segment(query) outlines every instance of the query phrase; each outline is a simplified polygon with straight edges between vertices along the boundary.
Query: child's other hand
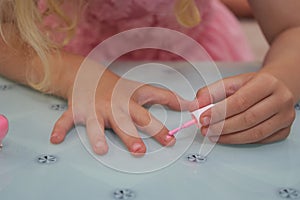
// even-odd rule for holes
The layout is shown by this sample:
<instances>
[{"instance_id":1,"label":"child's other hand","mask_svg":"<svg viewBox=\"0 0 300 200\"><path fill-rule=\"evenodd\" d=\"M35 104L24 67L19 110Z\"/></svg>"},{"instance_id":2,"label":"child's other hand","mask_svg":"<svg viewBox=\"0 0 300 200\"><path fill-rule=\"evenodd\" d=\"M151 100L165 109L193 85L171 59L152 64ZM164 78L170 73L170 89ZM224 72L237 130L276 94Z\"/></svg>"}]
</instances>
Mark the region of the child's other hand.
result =
<instances>
[{"instance_id":1,"label":"child's other hand","mask_svg":"<svg viewBox=\"0 0 300 200\"><path fill-rule=\"evenodd\" d=\"M293 95L283 82L279 80L275 77L268 73L259 72L257 73L250 73L227 78L199 90L197 94L197 99L200 108L211 103L217 103L214 107L203 113L200 117L200 123L203 125L201 130L203 135L207 134L209 129L209 138L214 142L218 141L218 143L229 144L262 143L269 143L285 139L289 134L293 122L295 118L295 112L294 107L295 101ZM224 113L224 107L226 110L225 115ZM226 94L223 91L223 86ZM218 135L220 135L218 140Z\"/></svg>"},{"instance_id":2,"label":"child's other hand","mask_svg":"<svg viewBox=\"0 0 300 200\"><path fill-rule=\"evenodd\" d=\"M51 143L61 143L70 129L76 124L82 124L86 125L86 129L89 140L94 152L101 155L107 153L108 147L105 137L104 127L111 128L121 139L132 154L136 156L142 156L146 151L146 147L139 135L137 129L147 133L154 138L161 144L166 146L175 144L175 137L168 135L168 129L142 106L148 104L160 104L165 105L174 110L187 110L190 102L182 99L171 91L141 83L121 78L110 71L106 70L99 81L96 92L92 92L89 84L92 74L89 75L87 79L83 84L86 84L77 96L73 94L68 96L68 110L59 118L54 127L51 137ZM96 102L94 106L92 102ZM94 97L95 101L91 98Z\"/></svg>"}]
</instances>

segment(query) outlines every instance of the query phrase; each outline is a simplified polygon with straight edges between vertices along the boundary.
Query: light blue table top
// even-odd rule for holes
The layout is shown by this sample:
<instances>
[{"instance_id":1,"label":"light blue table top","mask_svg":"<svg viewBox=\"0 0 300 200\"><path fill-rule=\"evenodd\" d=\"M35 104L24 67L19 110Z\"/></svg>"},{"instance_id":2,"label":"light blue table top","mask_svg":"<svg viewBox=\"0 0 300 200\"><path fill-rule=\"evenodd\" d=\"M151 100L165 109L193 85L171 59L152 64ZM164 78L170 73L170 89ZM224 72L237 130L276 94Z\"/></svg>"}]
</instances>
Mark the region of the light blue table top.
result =
<instances>
[{"instance_id":1,"label":"light blue table top","mask_svg":"<svg viewBox=\"0 0 300 200\"><path fill-rule=\"evenodd\" d=\"M300 199L300 124L299 109L290 136L286 140L266 145L217 145L204 160L196 158L204 138L198 133L195 127L182 130L177 136L177 142L175 146L170 148L163 148L151 138L144 138L149 152L142 158L134 158L126 151L118 138L110 131L106 130L110 148L109 153L104 156L97 156L91 153L90 147L86 139L84 127L77 127L69 133L64 143L57 145L50 144L49 139L52 128L56 120L66 108L66 102L54 97L42 94L0 78L0 113L5 115L9 120L10 125L8 134L3 143L4 148L0 152L0 200L39 199L47 200L58 199L87 199L91 200L118 199L213 199L248 200L259 199L263 200ZM195 90L205 85L205 80L213 81L216 77L201 78L193 68L183 63L173 63L138 65L140 63L116 63L112 70L125 77L167 87L177 92L182 96L189 99L193 98ZM154 106L149 109L156 117L165 122L166 126L171 129L176 127L181 122L189 119L189 113L181 113L167 110L159 106ZM259 70L259 64L255 63L234 64L218 63L219 69L223 77L246 72ZM209 63L197 63L197 69L204 73L209 67Z\"/></svg>"}]
</instances>

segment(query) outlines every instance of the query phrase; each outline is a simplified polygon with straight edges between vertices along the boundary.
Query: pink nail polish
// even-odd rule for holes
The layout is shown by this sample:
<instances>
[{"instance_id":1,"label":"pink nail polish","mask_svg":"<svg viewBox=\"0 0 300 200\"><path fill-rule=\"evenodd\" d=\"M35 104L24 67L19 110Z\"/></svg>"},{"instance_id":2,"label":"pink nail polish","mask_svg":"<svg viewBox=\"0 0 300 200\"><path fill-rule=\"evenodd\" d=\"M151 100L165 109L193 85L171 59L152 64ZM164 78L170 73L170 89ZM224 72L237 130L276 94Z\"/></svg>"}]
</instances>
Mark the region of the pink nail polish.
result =
<instances>
[{"instance_id":1,"label":"pink nail polish","mask_svg":"<svg viewBox=\"0 0 300 200\"><path fill-rule=\"evenodd\" d=\"M167 135L171 136L175 134L181 130L182 129L187 128L195 124L197 124L197 120L196 119L192 119L194 120L191 120L185 123L179 127L168 132L170 133Z\"/></svg>"},{"instance_id":2,"label":"pink nail polish","mask_svg":"<svg viewBox=\"0 0 300 200\"><path fill-rule=\"evenodd\" d=\"M51 138L53 138L57 140L61 139L61 138L60 134L56 133L53 133L51 136Z\"/></svg>"},{"instance_id":3,"label":"pink nail polish","mask_svg":"<svg viewBox=\"0 0 300 200\"><path fill-rule=\"evenodd\" d=\"M201 128L201 124L203 126L205 126L209 125L210 121L210 119L208 116L204 123L202 124L199 123L199 119L202 113L209 109L210 108L214 106L214 104L211 104L204 107L194 111L191 114L193 119L185 123L179 127L169 131L169 135L171 136L175 134L181 130L181 129L189 127L195 124L199 128ZM206 124L208 125L203 125Z\"/></svg>"},{"instance_id":4,"label":"pink nail polish","mask_svg":"<svg viewBox=\"0 0 300 200\"><path fill-rule=\"evenodd\" d=\"M0 151L2 148L2 141L6 135L8 131L8 122L7 118L2 115L0 115Z\"/></svg>"},{"instance_id":5,"label":"pink nail polish","mask_svg":"<svg viewBox=\"0 0 300 200\"><path fill-rule=\"evenodd\" d=\"M173 142L172 141L174 140L174 136L168 135L167 134L164 138L165 145L167 145L167 146L172 144Z\"/></svg>"},{"instance_id":6,"label":"pink nail polish","mask_svg":"<svg viewBox=\"0 0 300 200\"><path fill-rule=\"evenodd\" d=\"M137 143L134 143L132 146L132 152L135 153L142 148L141 144Z\"/></svg>"},{"instance_id":7,"label":"pink nail polish","mask_svg":"<svg viewBox=\"0 0 300 200\"><path fill-rule=\"evenodd\" d=\"M175 137L170 135L166 135L164 141L166 146L173 146L176 142L176 141Z\"/></svg>"},{"instance_id":8,"label":"pink nail polish","mask_svg":"<svg viewBox=\"0 0 300 200\"><path fill-rule=\"evenodd\" d=\"M165 137L165 141L167 141L167 142L173 139L174 137L170 135L166 135Z\"/></svg>"}]
</instances>

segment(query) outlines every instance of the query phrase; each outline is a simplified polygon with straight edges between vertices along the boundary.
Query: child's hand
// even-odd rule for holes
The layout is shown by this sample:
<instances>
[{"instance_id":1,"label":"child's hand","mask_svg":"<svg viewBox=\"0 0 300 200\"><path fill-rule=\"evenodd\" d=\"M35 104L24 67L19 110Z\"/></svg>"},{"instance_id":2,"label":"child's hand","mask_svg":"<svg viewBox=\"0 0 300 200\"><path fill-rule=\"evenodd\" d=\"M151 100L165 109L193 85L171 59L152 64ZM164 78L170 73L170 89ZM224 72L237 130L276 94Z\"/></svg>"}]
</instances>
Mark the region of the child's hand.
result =
<instances>
[{"instance_id":1,"label":"child's hand","mask_svg":"<svg viewBox=\"0 0 300 200\"><path fill-rule=\"evenodd\" d=\"M200 122L203 126L201 131L203 135L206 135L209 128L209 137L214 143L218 139L218 143L231 144L260 143L269 143L284 139L289 135L290 129L295 117L294 102L294 98L292 94L285 84L270 74L260 72L256 73L251 73L230 77L199 90L197 94L197 99L200 108L211 103L216 103L216 105L202 114L200 118ZM226 114L222 113L226 107ZM225 95L224 93L222 87L225 87ZM220 135L219 140L216 136ZM211 119L211 113L213 117ZM210 89L210 94L208 88Z\"/></svg>"},{"instance_id":2,"label":"child's hand","mask_svg":"<svg viewBox=\"0 0 300 200\"><path fill-rule=\"evenodd\" d=\"M86 125L87 134L91 145L95 153L102 155L108 151L108 146L105 137L104 128L112 128L133 155L142 155L146 152L146 148L142 140L138 134L137 128L147 133L152 136L161 144L166 146L175 144L175 138L172 136L168 136L168 129L158 120L149 113L142 105L149 104L160 104L165 105L172 109L179 110L187 110L190 102L184 100L172 92L167 90L136 82L121 78L106 69L99 82L95 93L90 84L93 75L98 73L91 71L91 73L84 82L84 88L76 94L72 92L68 96L68 110L59 118L54 127L51 137L51 143L61 143L70 129L76 124L82 124ZM92 100L93 96L95 101Z\"/></svg>"}]
</instances>

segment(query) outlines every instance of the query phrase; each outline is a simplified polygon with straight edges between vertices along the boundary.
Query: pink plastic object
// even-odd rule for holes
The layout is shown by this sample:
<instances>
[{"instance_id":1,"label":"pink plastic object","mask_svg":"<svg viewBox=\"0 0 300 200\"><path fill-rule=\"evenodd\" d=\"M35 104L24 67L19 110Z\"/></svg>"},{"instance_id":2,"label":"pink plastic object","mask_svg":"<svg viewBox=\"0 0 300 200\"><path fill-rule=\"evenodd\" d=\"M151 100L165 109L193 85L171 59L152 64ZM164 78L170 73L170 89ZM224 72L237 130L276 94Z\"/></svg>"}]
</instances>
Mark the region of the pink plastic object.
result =
<instances>
[{"instance_id":1,"label":"pink plastic object","mask_svg":"<svg viewBox=\"0 0 300 200\"><path fill-rule=\"evenodd\" d=\"M170 131L169 132L168 134L172 136L173 135L180 131L180 130L191 126L195 124L197 124L197 120L195 119L192 120L187 122L182 125L181 126Z\"/></svg>"},{"instance_id":2,"label":"pink plastic object","mask_svg":"<svg viewBox=\"0 0 300 200\"><path fill-rule=\"evenodd\" d=\"M8 131L8 122L7 118L2 115L0 115L0 150L2 146L2 141L6 135Z\"/></svg>"},{"instance_id":3,"label":"pink plastic object","mask_svg":"<svg viewBox=\"0 0 300 200\"><path fill-rule=\"evenodd\" d=\"M170 131L169 132L168 134L172 136L173 135L180 131L180 130L191 126L195 124L196 124L199 129L201 126L200 122L199 124L199 119L202 113L207 110L213 106L215 105L213 104L211 104L209 105L194 111L191 114L193 119L185 123L179 127L174 129Z\"/></svg>"}]
</instances>

